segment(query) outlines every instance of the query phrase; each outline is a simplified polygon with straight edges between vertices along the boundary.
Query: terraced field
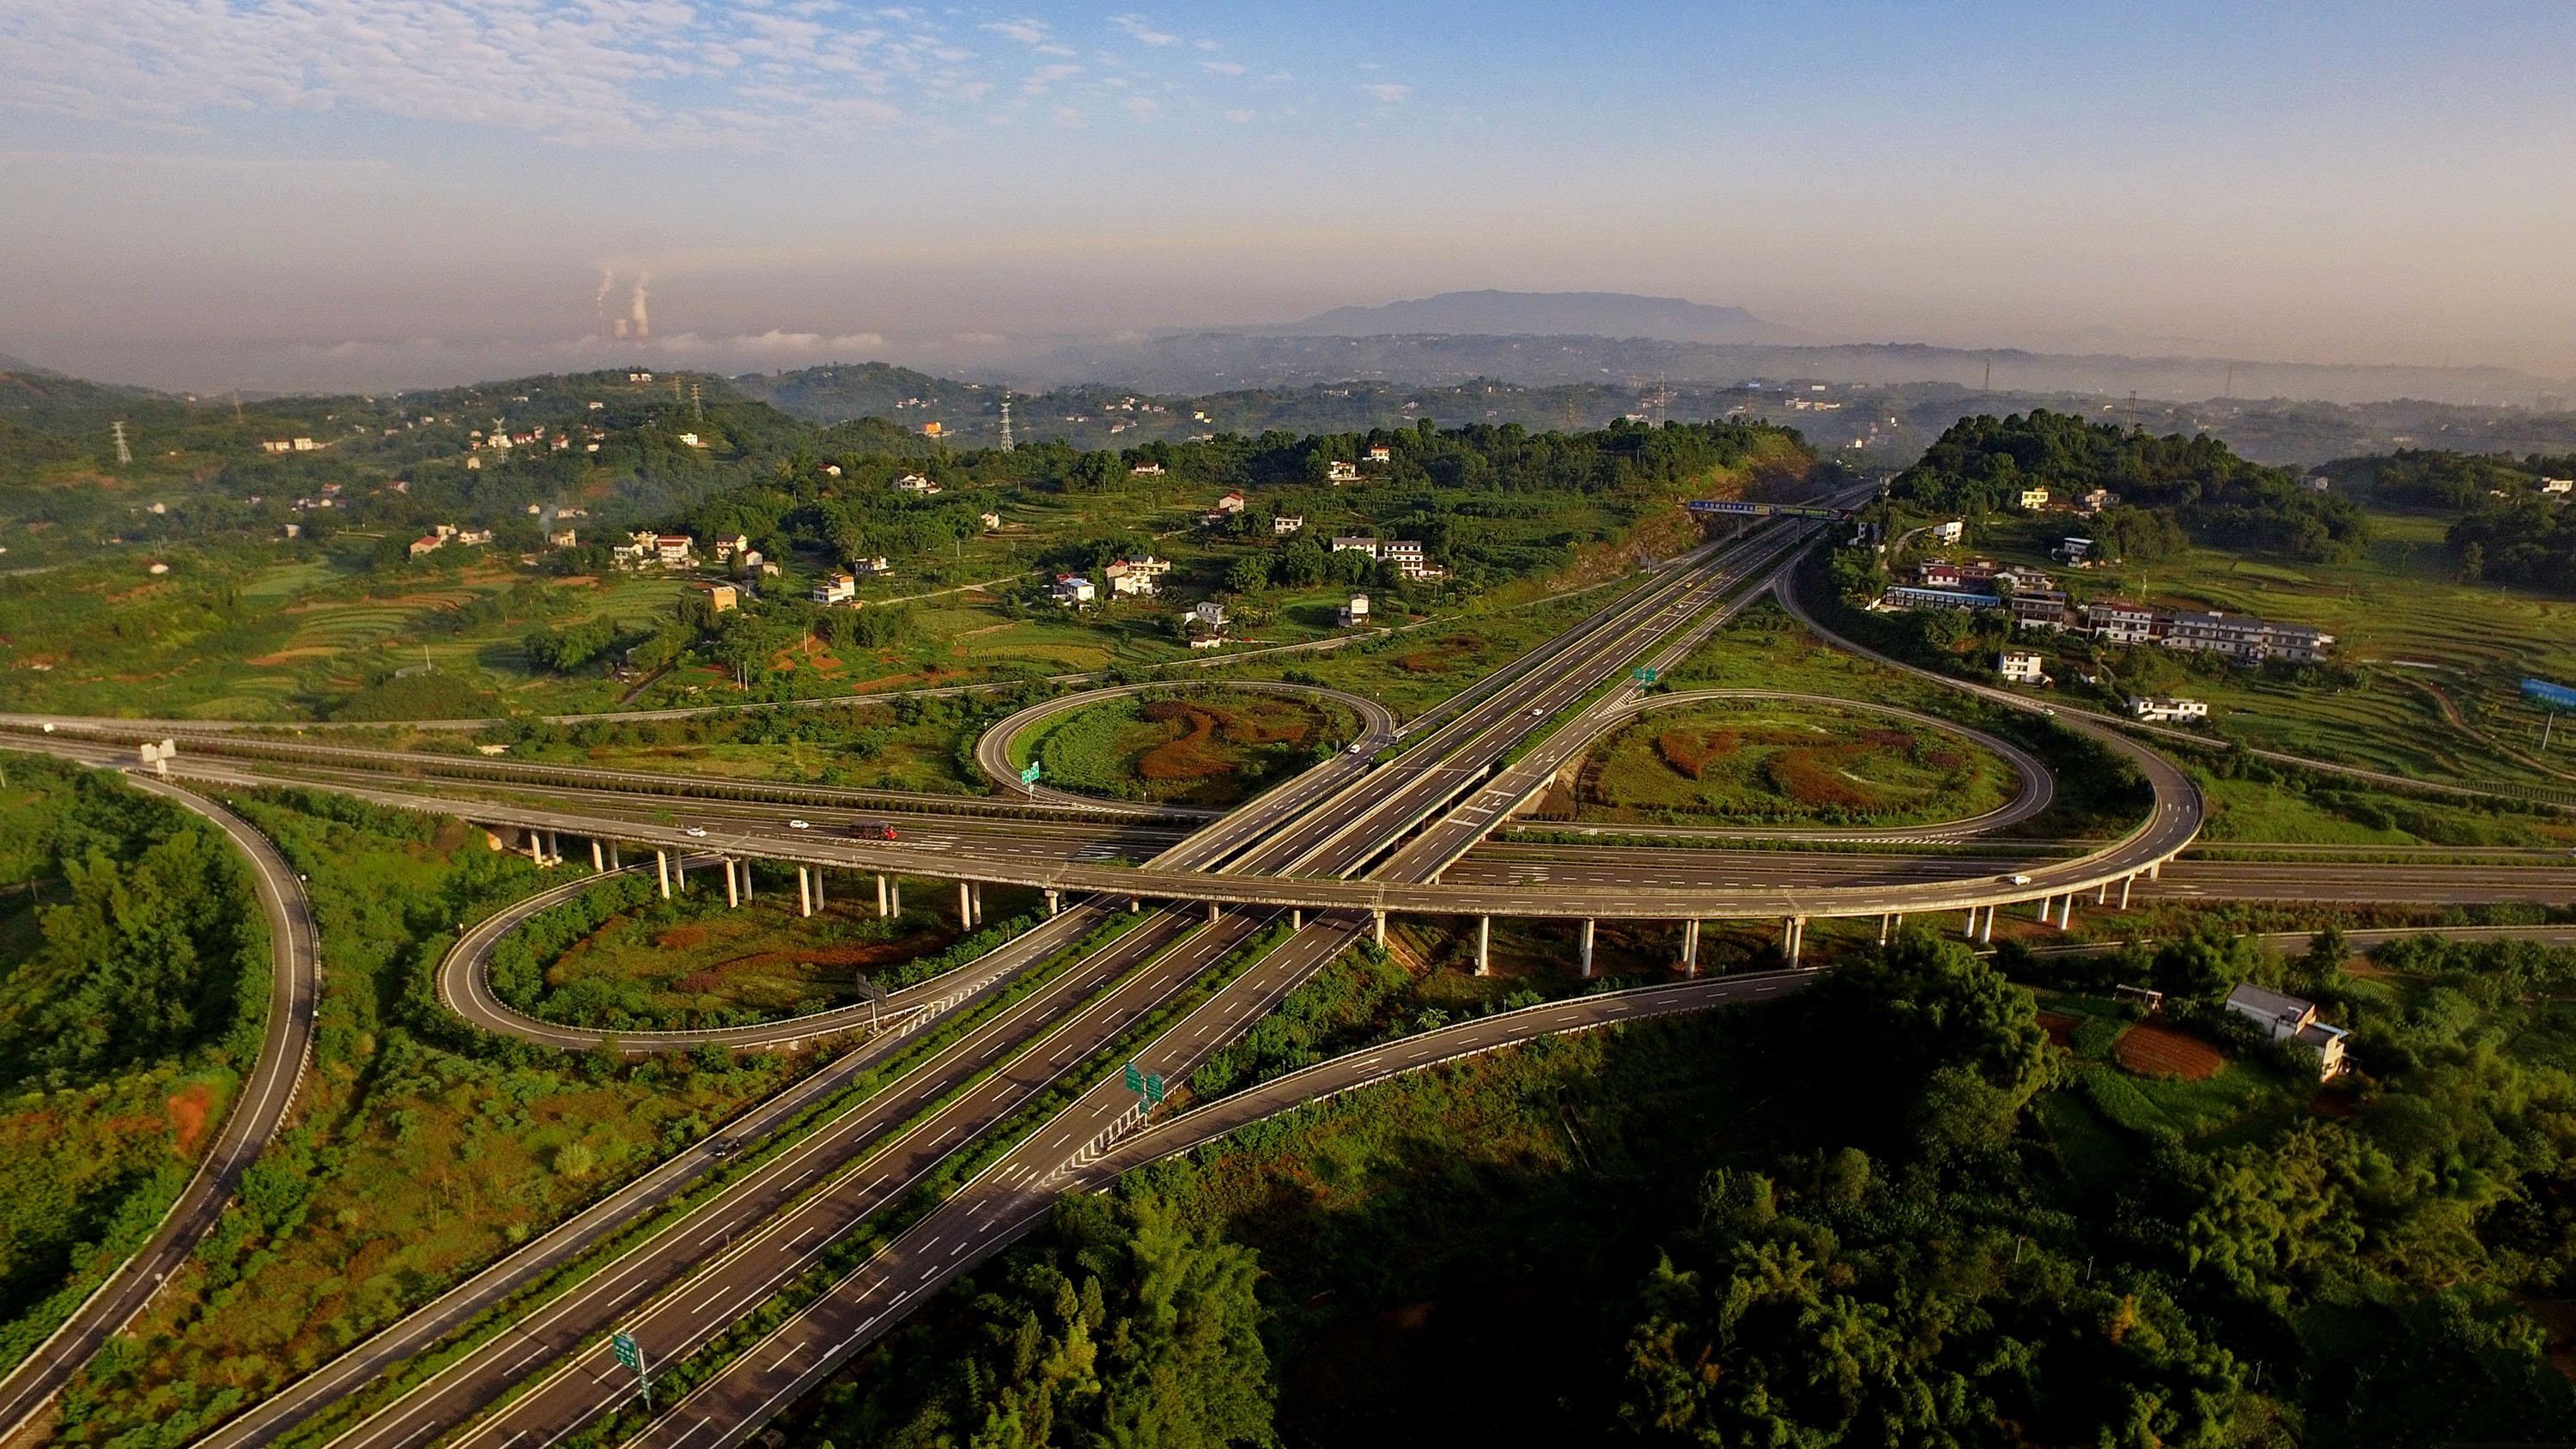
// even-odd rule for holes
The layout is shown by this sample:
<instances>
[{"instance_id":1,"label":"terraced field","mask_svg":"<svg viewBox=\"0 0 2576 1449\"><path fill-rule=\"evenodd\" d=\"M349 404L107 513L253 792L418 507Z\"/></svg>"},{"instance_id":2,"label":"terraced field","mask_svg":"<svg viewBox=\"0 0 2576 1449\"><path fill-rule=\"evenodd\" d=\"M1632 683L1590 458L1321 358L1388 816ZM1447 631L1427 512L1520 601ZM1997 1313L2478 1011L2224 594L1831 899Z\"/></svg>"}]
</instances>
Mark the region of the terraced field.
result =
<instances>
[{"instance_id":1,"label":"terraced field","mask_svg":"<svg viewBox=\"0 0 2576 1449\"><path fill-rule=\"evenodd\" d=\"M1745 701L1708 703L1649 714L1614 733L1584 760L1573 791L1576 819L1627 823L1909 825L1964 818L1997 808L2013 797L2018 777L2008 764L1980 745L1945 731L1826 706Z\"/></svg>"}]
</instances>

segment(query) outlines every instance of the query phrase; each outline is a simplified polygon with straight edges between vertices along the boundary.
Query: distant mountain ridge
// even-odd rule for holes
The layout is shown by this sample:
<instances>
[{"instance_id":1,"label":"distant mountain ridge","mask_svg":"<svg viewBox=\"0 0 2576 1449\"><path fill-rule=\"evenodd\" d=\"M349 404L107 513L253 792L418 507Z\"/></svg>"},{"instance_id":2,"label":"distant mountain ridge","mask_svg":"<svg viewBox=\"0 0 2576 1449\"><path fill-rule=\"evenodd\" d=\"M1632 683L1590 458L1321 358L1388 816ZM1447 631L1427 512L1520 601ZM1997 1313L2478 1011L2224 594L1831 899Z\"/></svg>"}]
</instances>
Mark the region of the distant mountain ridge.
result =
<instances>
[{"instance_id":1,"label":"distant mountain ridge","mask_svg":"<svg viewBox=\"0 0 2576 1449\"><path fill-rule=\"evenodd\" d=\"M1256 334L1289 336L1481 335L1486 336L1589 336L1716 344L1790 344L1812 340L1794 329L1767 321L1740 307L1712 305L1684 299L1609 292L1513 292L1489 289L1449 292L1375 306L1344 306L1289 323L1243 329Z\"/></svg>"}]
</instances>

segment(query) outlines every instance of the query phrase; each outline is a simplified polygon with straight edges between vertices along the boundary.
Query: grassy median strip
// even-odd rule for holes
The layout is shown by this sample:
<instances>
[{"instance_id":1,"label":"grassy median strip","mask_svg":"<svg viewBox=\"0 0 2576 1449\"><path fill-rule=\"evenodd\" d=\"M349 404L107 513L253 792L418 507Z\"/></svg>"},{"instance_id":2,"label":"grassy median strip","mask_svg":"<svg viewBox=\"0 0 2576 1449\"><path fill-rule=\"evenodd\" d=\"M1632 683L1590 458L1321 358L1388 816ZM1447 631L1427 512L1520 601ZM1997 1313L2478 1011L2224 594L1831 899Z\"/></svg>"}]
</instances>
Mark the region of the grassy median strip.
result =
<instances>
[{"instance_id":1,"label":"grassy median strip","mask_svg":"<svg viewBox=\"0 0 2576 1449\"><path fill-rule=\"evenodd\" d=\"M650 1242L742 1178L857 1109L968 1034L1062 976L1079 963L1122 940L1151 917L1146 913L1121 912L1109 918L1079 941L1023 975L974 1011L929 1033L891 1059L856 1076L848 1084L803 1110L737 1159L710 1172L621 1231L595 1243L451 1331L439 1344L296 1425L276 1442L288 1446L327 1440L477 1349L516 1320L571 1291L630 1252ZM897 1135L917 1123L918 1116L895 1130Z\"/></svg>"},{"instance_id":2,"label":"grassy median strip","mask_svg":"<svg viewBox=\"0 0 2576 1449\"><path fill-rule=\"evenodd\" d=\"M950 1197L956 1190L1114 1072L1131 1051L1154 1038L1296 933L1285 921L1270 925L1225 954L1185 990L1139 1020L977 1141L976 1145L951 1156L932 1177L858 1225L761 1305L693 1354L657 1368L654 1381L666 1409L825 1293ZM625 1405L556 1442L564 1449L601 1449L627 1441L658 1417L661 1411ZM1140 965L1140 972L1187 943L1186 936Z\"/></svg>"}]
</instances>

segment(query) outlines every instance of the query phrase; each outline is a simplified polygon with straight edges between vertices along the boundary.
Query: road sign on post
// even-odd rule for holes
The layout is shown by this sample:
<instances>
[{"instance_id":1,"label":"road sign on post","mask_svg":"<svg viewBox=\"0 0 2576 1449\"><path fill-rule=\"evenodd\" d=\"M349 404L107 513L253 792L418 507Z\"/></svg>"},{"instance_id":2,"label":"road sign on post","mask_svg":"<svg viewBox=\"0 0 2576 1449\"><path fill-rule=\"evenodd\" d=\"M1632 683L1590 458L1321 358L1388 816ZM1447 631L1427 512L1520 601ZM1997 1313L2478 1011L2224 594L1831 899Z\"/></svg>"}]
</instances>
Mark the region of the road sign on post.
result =
<instances>
[{"instance_id":1,"label":"road sign on post","mask_svg":"<svg viewBox=\"0 0 2576 1449\"><path fill-rule=\"evenodd\" d=\"M1127 1090L1142 1095L1146 1090L1145 1079L1139 1068L1132 1061L1124 1067L1123 1082Z\"/></svg>"},{"instance_id":2,"label":"road sign on post","mask_svg":"<svg viewBox=\"0 0 2576 1449\"><path fill-rule=\"evenodd\" d=\"M637 1375L638 1390L648 1407L650 1400L650 1386L642 1351L637 1341L628 1333L619 1331L612 1334L611 1344L613 1353L619 1363L633 1371Z\"/></svg>"},{"instance_id":3,"label":"road sign on post","mask_svg":"<svg viewBox=\"0 0 2576 1449\"><path fill-rule=\"evenodd\" d=\"M1166 1098L1166 1080L1160 1074L1148 1074L1144 1080L1144 1089L1149 1107L1162 1104Z\"/></svg>"},{"instance_id":4,"label":"road sign on post","mask_svg":"<svg viewBox=\"0 0 2576 1449\"><path fill-rule=\"evenodd\" d=\"M1041 766L1039 762L1033 761L1022 770L1020 777L1024 786L1033 797L1035 784L1041 777Z\"/></svg>"},{"instance_id":5,"label":"road sign on post","mask_svg":"<svg viewBox=\"0 0 2576 1449\"><path fill-rule=\"evenodd\" d=\"M1659 670L1649 666L1639 666L1633 671L1632 678L1637 685L1649 686L1655 684L1659 678Z\"/></svg>"}]
</instances>

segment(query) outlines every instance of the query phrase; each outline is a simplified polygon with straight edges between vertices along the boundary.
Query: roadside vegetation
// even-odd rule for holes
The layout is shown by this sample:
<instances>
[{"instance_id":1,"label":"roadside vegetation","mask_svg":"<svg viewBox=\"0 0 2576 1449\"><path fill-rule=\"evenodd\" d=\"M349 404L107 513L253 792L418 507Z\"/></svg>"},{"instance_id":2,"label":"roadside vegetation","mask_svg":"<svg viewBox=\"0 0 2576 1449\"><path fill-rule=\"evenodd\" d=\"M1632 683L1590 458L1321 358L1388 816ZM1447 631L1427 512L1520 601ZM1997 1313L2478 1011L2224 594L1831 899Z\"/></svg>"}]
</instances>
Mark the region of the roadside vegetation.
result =
<instances>
[{"instance_id":1,"label":"roadside vegetation","mask_svg":"<svg viewBox=\"0 0 2576 1449\"><path fill-rule=\"evenodd\" d=\"M1578 821L1746 826L1759 825L1897 826L1970 818L2001 807L2017 792L2017 773L1991 751L1959 736L1909 721L1796 702L1713 701L1650 713L1617 730L1581 762L1571 783L1542 801L1540 819L1562 802Z\"/></svg>"},{"instance_id":2,"label":"roadside vegetation","mask_svg":"<svg viewBox=\"0 0 2576 1449\"><path fill-rule=\"evenodd\" d=\"M627 1063L606 1054L568 1055L480 1034L435 1004L430 976L458 921L473 919L546 883L526 857L489 849L479 830L325 795L273 792L233 801L308 878L321 939L323 978L314 1061L289 1126L245 1178L236 1206L127 1333L113 1340L65 1390L59 1436L63 1443L179 1446L246 1401L265 1394L708 1130L740 1105L788 1080L804 1062L713 1050Z\"/></svg>"},{"instance_id":3,"label":"roadside vegetation","mask_svg":"<svg viewBox=\"0 0 2576 1449\"><path fill-rule=\"evenodd\" d=\"M41 758L0 754L0 1366L17 1363L159 1225L219 1126L260 1049L271 970L270 942L249 866L215 827L106 773Z\"/></svg>"},{"instance_id":4,"label":"roadside vegetation","mask_svg":"<svg viewBox=\"0 0 2576 1449\"><path fill-rule=\"evenodd\" d=\"M798 915L794 871L755 864L753 898L732 909L705 872L666 902L651 874L616 875L530 918L496 944L491 967L494 991L506 1004L546 1020L610 1031L709 1029L811 1014L860 1001L859 978L885 990L898 989L991 950L1029 923L1017 910L1032 892L995 888L987 905L997 923L968 933L931 893L932 907L881 919L848 876L829 880L825 908L810 918Z\"/></svg>"},{"instance_id":5,"label":"roadside vegetation","mask_svg":"<svg viewBox=\"0 0 2576 1449\"><path fill-rule=\"evenodd\" d=\"M1629 1439L1679 1443L1984 1442L2006 1423L2027 1443L2422 1445L2477 1439L2556 1439L2576 1430L2576 1395L2545 1354L2570 1257L2550 1206L2571 1163L2564 1011L2543 999L2576 956L2395 948L2366 979L2329 957L2267 968L2207 944L2176 952L2166 977L2221 991L2239 969L2311 990L2353 1028L2364 1075L2324 1091L2285 1052L2243 1039L2194 994L2153 1029L2060 992L2041 1002L1956 946L1914 935L1781 1002L1537 1044L1425 1072L1272 1120L1126 1181L1110 1202L1081 1201L888 1338L790 1420L789 1443L1090 1442L1134 1415L1130 1373L1155 1365L1194 1443ZM1527 1371L1529 1344L1544 1342L1547 1372Z\"/></svg>"},{"instance_id":6,"label":"roadside vegetation","mask_svg":"<svg viewBox=\"0 0 2576 1449\"><path fill-rule=\"evenodd\" d=\"M1042 766L1043 778L1061 788L1112 798L1228 809L1322 760L1358 732L1358 722L1343 705L1320 699L1211 685L1151 691L1104 700L1043 722L1033 738L1015 742L1015 753Z\"/></svg>"}]
</instances>

